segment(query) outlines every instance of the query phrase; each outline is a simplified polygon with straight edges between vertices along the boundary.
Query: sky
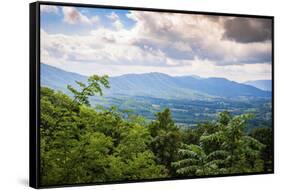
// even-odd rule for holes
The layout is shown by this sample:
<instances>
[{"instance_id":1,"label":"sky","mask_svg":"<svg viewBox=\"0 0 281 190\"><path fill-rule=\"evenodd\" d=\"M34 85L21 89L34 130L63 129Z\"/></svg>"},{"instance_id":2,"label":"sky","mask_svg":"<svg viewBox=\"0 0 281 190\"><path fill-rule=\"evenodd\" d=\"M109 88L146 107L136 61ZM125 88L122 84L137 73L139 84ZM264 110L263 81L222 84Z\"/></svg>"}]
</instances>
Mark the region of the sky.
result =
<instances>
[{"instance_id":1,"label":"sky","mask_svg":"<svg viewBox=\"0 0 281 190\"><path fill-rule=\"evenodd\" d=\"M243 82L251 80L260 80L271 79L271 62L272 58L271 39L271 19L202 15L142 11L132 11L113 9L88 8L64 6L40 5L41 17L40 27L41 51L41 62L69 71L89 76L93 74L116 76L131 73L140 73L159 72L174 76L196 75L202 77L220 77L239 82Z\"/></svg>"}]
</instances>

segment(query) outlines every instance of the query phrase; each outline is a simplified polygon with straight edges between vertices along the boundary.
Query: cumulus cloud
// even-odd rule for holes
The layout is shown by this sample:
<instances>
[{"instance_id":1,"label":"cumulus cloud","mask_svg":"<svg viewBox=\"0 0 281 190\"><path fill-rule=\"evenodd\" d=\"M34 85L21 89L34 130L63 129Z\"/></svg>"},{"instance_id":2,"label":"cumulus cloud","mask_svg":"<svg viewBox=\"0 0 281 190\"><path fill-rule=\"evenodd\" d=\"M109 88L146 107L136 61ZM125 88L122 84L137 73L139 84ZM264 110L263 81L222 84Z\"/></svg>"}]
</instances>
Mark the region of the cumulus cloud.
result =
<instances>
[{"instance_id":1,"label":"cumulus cloud","mask_svg":"<svg viewBox=\"0 0 281 190\"><path fill-rule=\"evenodd\" d=\"M151 12L132 11L125 15L136 23L130 28L123 27L125 23L116 13L112 12L106 16L113 28L100 25L83 35L52 34L41 30L41 58L42 62L87 75L94 73L100 74L119 75L127 73L163 72L172 75L199 75L205 77L217 76L239 81L270 78L271 74L271 43L270 38L252 38L251 42L241 41L242 38L238 39L239 36L234 37L234 29L226 24L234 21L234 17L226 17L184 14L159 13ZM97 22L98 18L94 21L74 8L70 7L63 7L64 22L71 24L81 23L86 24L91 24ZM246 36L250 33L257 33L262 30L266 30L266 25L261 22L254 19L251 24L251 29L245 28L249 31L242 34Z\"/></svg>"},{"instance_id":2,"label":"cumulus cloud","mask_svg":"<svg viewBox=\"0 0 281 190\"><path fill-rule=\"evenodd\" d=\"M54 5L40 5L40 10L41 12L52 13L56 13L56 15L59 11L58 7Z\"/></svg>"},{"instance_id":3,"label":"cumulus cloud","mask_svg":"<svg viewBox=\"0 0 281 190\"><path fill-rule=\"evenodd\" d=\"M108 18L114 21L120 18L119 17L115 12L114 12L112 12L108 15L107 16Z\"/></svg>"},{"instance_id":4,"label":"cumulus cloud","mask_svg":"<svg viewBox=\"0 0 281 190\"><path fill-rule=\"evenodd\" d=\"M63 7L62 10L64 17L64 21L69 24L75 24L79 23L86 24L94 24L98 22L99 20L98 16L94 16L90 18L83 14L79 12L76 8L72 7Z\"/></svg>"},{"instance_id":5,"label":"cumulus cloud","mask_svg":"<svg viewBox=\"0 0 281 190\"><path fill-rule=\"evenodd\" d=\"M42 56L42 62L45 62L54 58L60 61L56 62L69 62L88 63L104 65L137 65L156 66L171 65L173 61L166 58L164 54L159 50L144 50L138 47L126 43L130 37L127 31L123 30L123 33L109 30L110 29L101 28L101 29L92 31L91 35L77 36L70 36L62 34L49 34L43 30L41 30L41 52L49 52Z\"/></svg>"},{"instance_id":6,"label":"cumulus cloud","mask_svg":"<svg viewBox=\"0 0 281 190\"><path fill-rule=\"evenodd\" d=\"M135 29L137 30L138 36L135 41L135 44L142 46L146 46L154 48L160 48L167 56L174 57L178 59L193 59L196 57L202 59L206 59L214 61L219 65L232 64L257 63L257 62L264 63L271 61L271 41L258 41L253 44L247 44L232 40L222 39L226 32L225 25L233 18L216 16L193 15L181 14L162 13L140 12L136 11L126 15L137 22ZM251 30L253 36L261 30L267 30L266 25L256 23L253 21L256 28ZM179 45L180 43L185 45Z\"/></svg>"},{"instance_id":7,"label":"cumulus cloud","mask_svg":"<svg viewBox=\"0 0 281 190\"><path fill-rule=\"evenodd\" d=\"M114 12L110 13L112 14L107 15L107 19L108 17L112 22L113 27L117 30L121 30L125 27L124 26L121 21L118 15Z\"/></svg>"},{"instance_id":8,"label":"cumulus cloud","mask_svg":"<svg viewBox=\"0 0 281 190\"><path fill-rule=\"evenodd\" d=\"M227 20L224 24L225 34L224 32L223 38L224 38L238 42L243 43L261 42L272 39L271 38L271 20L269 19L253 18L244 18L238 17L231 19Z\"/></svg>"}]
</instances>

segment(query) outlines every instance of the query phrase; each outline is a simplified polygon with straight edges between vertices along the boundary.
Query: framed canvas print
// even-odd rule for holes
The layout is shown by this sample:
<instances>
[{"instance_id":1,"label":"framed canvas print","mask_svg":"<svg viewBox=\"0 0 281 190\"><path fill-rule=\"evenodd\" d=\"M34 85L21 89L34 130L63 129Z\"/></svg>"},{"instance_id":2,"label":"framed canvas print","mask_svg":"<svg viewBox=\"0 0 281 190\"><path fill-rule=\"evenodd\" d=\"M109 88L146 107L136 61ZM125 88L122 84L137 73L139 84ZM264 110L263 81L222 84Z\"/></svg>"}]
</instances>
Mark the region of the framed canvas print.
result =
<instances>
[{"instance_id":1,"label":"framed canvas print","mask_svg":"<svg viewBox=\"0 0 281 190\"><path fill-rule=\"evenodd\" d=\"M30 3L30 186L36 188L152 181L274 173L274 119L273 36L274 18L270 16L250 15L141 8L46 2Z\"/></svg>"}]
</instances>

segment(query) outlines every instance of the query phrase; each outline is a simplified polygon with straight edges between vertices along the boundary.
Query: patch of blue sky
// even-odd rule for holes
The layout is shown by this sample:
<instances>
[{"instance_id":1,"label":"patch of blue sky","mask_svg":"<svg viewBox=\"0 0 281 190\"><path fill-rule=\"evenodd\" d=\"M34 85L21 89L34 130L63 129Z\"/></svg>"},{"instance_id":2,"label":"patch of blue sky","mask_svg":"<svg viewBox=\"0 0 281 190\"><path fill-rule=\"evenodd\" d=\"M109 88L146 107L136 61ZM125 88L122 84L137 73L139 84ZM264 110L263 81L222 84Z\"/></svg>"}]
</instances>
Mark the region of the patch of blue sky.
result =
<instances>
[{"instance_id":1,"label":"patch of blue sky","mask_svg":"<svg viewBox=\"0 0 281 190\"><path fill-rule=\"evenodd\" d=\"M111 13L115 13L119 18L122 23L126 29L128 29L132 28L135 24L136 22L126 16L129 12L128 10L115 9L103 8L79 8L81 7L77 8L79 11L80 12L88 17L98 16L102 25L106 27L111 27L112 25L112 20L110 20L107 16L111 14Z\"/></svg>"},{"instance_id":2,"label":"patch of blue sky","mask_svg":"<svg viewBox=\"0 0 281 190\"><path fill-rule=\"evenodd\" d=\"M92 8L76 7L77 10L82 14L90 18L96 16L100 19L98 23L94 23L90 25L80 23L70 24L63 21L64 17L62 11L62 5L57 13L49 12L41 12L41 16L40 23L42 29L51 34L55 34L78 35L85 35L89 34L91 30L98 29L99 27L103 27L111 29L113 28L113 21L108 17L111 13L115 13L119 18L123 25L125 29L130 29L135 25L135 21L131 19L126 16L129 12L128 10L113 9L99 8Z\"/></svg>"}]
</instances>

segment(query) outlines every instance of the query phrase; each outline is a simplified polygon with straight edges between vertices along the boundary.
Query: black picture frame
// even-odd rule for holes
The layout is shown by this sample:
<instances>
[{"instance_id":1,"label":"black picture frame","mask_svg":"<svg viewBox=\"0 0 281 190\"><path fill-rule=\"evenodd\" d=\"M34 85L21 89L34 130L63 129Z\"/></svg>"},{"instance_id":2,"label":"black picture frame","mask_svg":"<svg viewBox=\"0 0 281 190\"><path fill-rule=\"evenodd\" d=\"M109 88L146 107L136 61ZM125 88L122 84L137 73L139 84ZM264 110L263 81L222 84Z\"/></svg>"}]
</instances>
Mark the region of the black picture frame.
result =
<instances>
[{"instance_id":1,"label":"black picture frame","mask_svg":"<svg viewBox=\"0 0 281 190\"><path fill-rule=\"evenodd\" d=\"M130 7L122 6L100 5L85 4L41 1L37 1L29 4L29 40L30 47L29 52L30 67L29 95L29 107L30 109L29 116L29 183L30 187L37 188L64 187L95 185L115 184L126 183L145 182L160 181L179 180L199 178L210 178L217 177L238 176L252 175L265 174L274 174L274 16L255 15L227 13L210 12L192 11L182 10L160 9L152 8ZM272 79L272 129L273 135L272 139L273 155L273 170L270 172L244 173L235 174L215 175L195 177L183 177L146 180L119 181L102 183L72 184L67 184L56 186L42 186L40 182L40 110L40 5L51 5L68 6L92 8L128 10L160 12L179 13L204 15L227 16L239 17L256 18L262 18L271 19L272 32L271 36L272 42L272 62L271 66L272 72L271 71Z\"/></svg>"}]
</instances>

